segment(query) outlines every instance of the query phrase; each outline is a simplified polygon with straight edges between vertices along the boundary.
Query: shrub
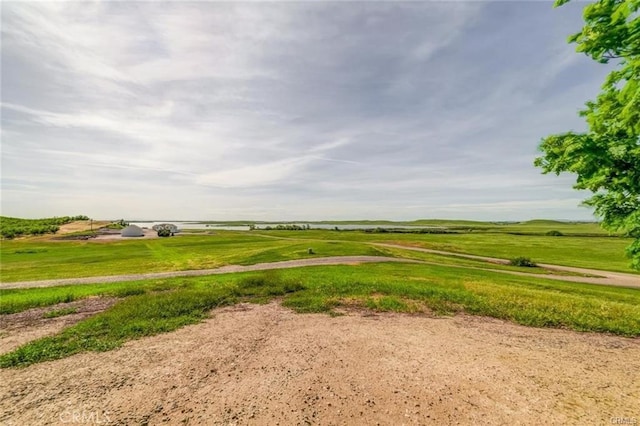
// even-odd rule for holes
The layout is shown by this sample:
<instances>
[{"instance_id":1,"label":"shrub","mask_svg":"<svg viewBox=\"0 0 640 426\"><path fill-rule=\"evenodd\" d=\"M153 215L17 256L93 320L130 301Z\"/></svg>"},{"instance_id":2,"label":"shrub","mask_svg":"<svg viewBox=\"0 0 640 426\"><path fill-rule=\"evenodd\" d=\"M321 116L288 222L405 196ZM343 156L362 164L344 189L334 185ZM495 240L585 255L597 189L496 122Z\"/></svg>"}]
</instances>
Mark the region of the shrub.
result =
<instances>
[{"instance_id":1,"label":"shrub","mask_svg":"<svg viewBox=\"0 0 640 426\"><path fill-rule=\"evenodd\" d=\"M130 223L123 221L125 220L121 219L118 221L112 222L111 224L107 225L107 228L110 229L123 229L130 225L128 224Z\"/></svg>"},{"instance_id":2,"label":"shrub","mask_svg":"<svg viewBox=\"0 0 640 426\"><path fill-rule=\"evenodd\" d=\"M514 266L525 267L537 267L537 264L527 257L517 257L510 260L510 265Z\"/></svg>"},{"instance_id":3,"label":"shrub","mask_svg":"<svg viewBox=\"0 0 640 426\"><path fill-rule=\"evenodd\" d=\"M551 230L546 233L547 236L563 236L564 234L562 232L555 230Z\"/></svg>"},{"instance_id":4,"label":"shrub","mask_svg":"<svg viewBox=\"0 0 640 426\"><path fill-rule=\"evenodd\" d=\"M167 228L161 228L157 231L157 235L160 237L170 237L172 234L171 230Z\"/></svg>"}]
</instances>

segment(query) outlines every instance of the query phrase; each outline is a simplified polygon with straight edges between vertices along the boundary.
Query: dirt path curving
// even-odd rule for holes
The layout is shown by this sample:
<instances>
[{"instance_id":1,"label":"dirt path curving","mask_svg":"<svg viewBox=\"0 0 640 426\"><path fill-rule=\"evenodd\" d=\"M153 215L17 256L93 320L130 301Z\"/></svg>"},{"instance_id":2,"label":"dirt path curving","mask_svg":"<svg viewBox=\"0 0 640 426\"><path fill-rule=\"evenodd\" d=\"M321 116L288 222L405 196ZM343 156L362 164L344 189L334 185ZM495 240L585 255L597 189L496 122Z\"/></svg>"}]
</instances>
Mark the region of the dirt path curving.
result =
<instances>
[{"instance_id":1,"label":"dirt path curving","mask_svg":"<svg viewBox=\"0 0 640 426\"><path fill-rule=\"evenodd\" d=\"M0 283L0 289L29 288L101 283L105 283L164 278L196 276L290 268L327 265L343 265L378 262L392 262L415 263L443 266L454 268L482 270L513 275L582 283L640 288L640 275L547 264L538 264L549 270L565 271L586 274L591 276L576 276L539 274L490 268L456 265L435 262L380 256L334 256L328 257L295 260L247 265L229 265L213 269L175 271L120 275L27 281ZM508 260L496 258L465 254L408 246L384 243L370 243L375 246L410 250L485 261L500 264L507 264Z\"/></svg>"},{"instance_id":2,"label":"dirt path curving","mask_svg":"<svg viewBox=\"0 0 640 426\"><path fill-rule=\"evenodd\" d=\"M385 262L424 263L416 260L379 256L335 256L264 263L249 265L229 265L213 269L190 270L134 274L61 279L57 279L0 283L0 289L30 288L39 287L48 287L66 285L105 283L129 281L149 279L178 277L199 276L240 272L258 271L276 269L284 269L309 266L334 265L352 265L364 263Z\"/></svg>"},{"instance_id":3,"label":"dirt path curving","mask_svg":"<svg viewBox=\"0 0 640 426\"><path fill-rule=\"evenodd\" d=\"M488 270L503 273L522 276L528 276L558 280L565 281L605 285L640 288L640 275L629 273L615 272L593 269L538 263L539 266L546 269L584 274L590 276L543 275L516 271L502 270L487 268L460 266L461 268ZM416 251L434 254L486 261L492 263L505 265L509 264L509 260L498 258L459 253L397 244L383 243L370 243L376 246ZM458 267L455 265L450 265L440 264L445 266ZM432 264L428 260L426 263Z\"/></svg>"},{"instance_id":4,"label":"dirt path curving","mask_svg":"<svg viewBox=\"0 0 640 426\"><path fill-rule=\"evenodd\" d=\"M103 353L85 353L24 368L0 370L0 425L92 423L112 425L139 424L265 425L314 424L413 425L436 424L611 424L611 418L640 419L640 340L597 334L530 328L492 319L464 316L437 318L422 315L380 314L352 311L337 317L318 314L296 314L274 302L267 305L240 305L214 311L213 319L169 333L126 343L121 349Z\"/></svg>"}]
</instances>

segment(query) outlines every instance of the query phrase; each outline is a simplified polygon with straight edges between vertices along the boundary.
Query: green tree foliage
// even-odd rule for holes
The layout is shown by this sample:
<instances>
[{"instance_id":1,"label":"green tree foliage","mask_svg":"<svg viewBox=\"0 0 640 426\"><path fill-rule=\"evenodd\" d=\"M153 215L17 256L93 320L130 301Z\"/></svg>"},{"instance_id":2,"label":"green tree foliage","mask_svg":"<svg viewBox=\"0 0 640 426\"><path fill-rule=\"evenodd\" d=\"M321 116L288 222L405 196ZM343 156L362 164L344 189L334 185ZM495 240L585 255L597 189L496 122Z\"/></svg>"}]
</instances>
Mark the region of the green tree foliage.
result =
<instances>
[{"instance_id":1,"label":"green tree foliage","mask_svg":"<svg viewBox=\"0 0 640 426\"><path fill-rule=\"evenodd\" d=\"M129 224L128 222L124 221L124 219L119 219L121 220L115 221L113 222L108 225L107 226L108 229L123 229L130 225Z\"/></svg>"},{"instance_id":2,"label":"green tree foliage","mask_svg":"<svg viewBox=\"0 0 640 426\"><path fill-rule=\"evenodd\" d=\"M586 108L579 113L586 121L588 129L585 133L568 132L549 136L543 139L540 146L543 155L535 160L535 165L542 168L544 173L555 173L568 172L577 174L576 189L591 191L594 195L583 203L592 206L606 228L623 232L636 239L626 250L634 267L640 270L640 11L640 0L600 0L585 7L583 13L585 24L581 31L569 37L568 41L577 45L576 50L589 56L600 63L611 63L616 66L607 77L597 98L586 103ZM556 0L556 6L561 6L570 0Z\"/></svg>"},{"instance_id":3,"label":"green tree foliage","mask_svg":"<svg viewBox=\"0 0 640 426\"><path fill-rule=\"evenodd\" d=\"M172 236L172 233L170 229L165 227L157 230L157 235L160 237L168 237Z\"/></svg>"}]
</instances>

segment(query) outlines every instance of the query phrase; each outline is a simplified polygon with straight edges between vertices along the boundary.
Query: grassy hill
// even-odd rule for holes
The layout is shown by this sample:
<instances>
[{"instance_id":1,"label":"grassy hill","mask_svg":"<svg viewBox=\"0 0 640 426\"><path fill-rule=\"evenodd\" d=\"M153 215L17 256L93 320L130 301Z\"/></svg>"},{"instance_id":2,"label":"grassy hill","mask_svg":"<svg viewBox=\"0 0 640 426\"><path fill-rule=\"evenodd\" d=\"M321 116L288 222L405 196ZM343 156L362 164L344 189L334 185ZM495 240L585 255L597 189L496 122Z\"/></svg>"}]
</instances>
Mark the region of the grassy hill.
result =
<instances>
[{"instance_id":1,"label":"grassy hill","mask_svg":"<svg viewBox=\"0 0 640 426\"><path fill-rule=\"evenodd\" d=\"M60 226L66 224L79 220L89 220L87 216L80 215L78 216L68 216L37 219L28 219L0 216L0 234L2 238L9 239L21 236L32 235L41 235L51 233L55 233L59 230Z\"/></svg>"}]
</instances>

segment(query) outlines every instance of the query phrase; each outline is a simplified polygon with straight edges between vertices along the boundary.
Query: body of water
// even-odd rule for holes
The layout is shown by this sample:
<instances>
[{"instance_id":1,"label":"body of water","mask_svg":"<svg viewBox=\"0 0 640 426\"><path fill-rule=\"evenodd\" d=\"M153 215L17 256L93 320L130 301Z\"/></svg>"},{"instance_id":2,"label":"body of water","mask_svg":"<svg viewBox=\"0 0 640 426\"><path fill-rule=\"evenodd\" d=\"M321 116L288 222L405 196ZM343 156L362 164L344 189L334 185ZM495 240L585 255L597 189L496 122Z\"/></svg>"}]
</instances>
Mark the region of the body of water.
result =
<instances>
[{"instance_id":1,"label":"body of water","mask_svg":"<svg viewBox=\"0 0 640 426\"><path fill-rule=\"evenodd\" d=\"M190 229L194 230L211 229L211 227L204 224L191 222L169 221L149 221L145 222L130 222L130 224L136 225L143 228L147 228L151 229L154 225L166 223L173 224L177 226L179 230L186 230ZM249 230L248 226L230 226L227 228L219 228L217 229L240 230Z\"/></svg>"},{"instance_id":2,"label":"body of water","mask_svg":"<svg viewBox=\"0 0 640 426\"><path fill-rule=\"evenodd\" d=\"M260 224L256 225L256 229L263 229L269 226L273 228L279 225L293 225L304 226L308 225L313 229L324 229L328 230L337 228L343 230L353 230L382 228L421 229L437 229L442 227L426 226L396 225L388 224L377 225L373 224L316 224L311 221L306 223L286 223ZM206 224L194 222L184 222L176 221L172 222L154 221L147 222L130 222L143 228L152 228L155 224L168 223L176 225L181 230L216 230L249 231L249 226L230 225L222 224Z\"/></svg>"}]
</instances>

